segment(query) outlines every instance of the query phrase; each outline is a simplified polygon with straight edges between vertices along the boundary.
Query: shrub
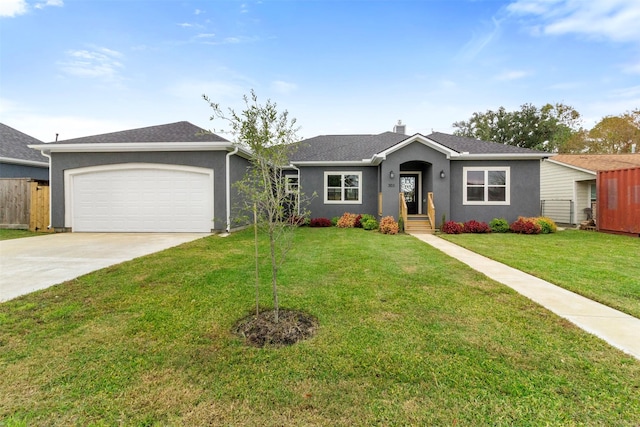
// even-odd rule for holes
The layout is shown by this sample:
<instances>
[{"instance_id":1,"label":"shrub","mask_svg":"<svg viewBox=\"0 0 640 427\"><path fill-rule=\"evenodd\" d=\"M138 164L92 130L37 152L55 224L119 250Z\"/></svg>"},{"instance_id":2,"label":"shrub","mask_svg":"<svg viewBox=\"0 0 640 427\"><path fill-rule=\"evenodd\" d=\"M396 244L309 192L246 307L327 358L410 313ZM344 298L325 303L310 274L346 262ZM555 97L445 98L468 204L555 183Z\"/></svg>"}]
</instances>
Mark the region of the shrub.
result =
<instances>
[{"instance_id":1,"label":"shrub","mask_svg":"<svg viewBox=\"0 0 640 427\"><path fill-rule=\"evenodd\" d=\"M307 221L308 220L304 217L295 215L293 215L288 218L288 222L293 225L298 226L302 226L306 225Z\"/></svg>"},{"instance_id":2,"label":"shrub","mask_svg":"<svg viewBox=\"0 0 640 427\"><path fill-rule=\"evenodd\" d=\"M364 230L375 230L379 228L379 226L378 221L374 218L369 218L361 220L362 226Z\"/></svg>"},{"instance_id":3,"label":"shrub","mask_svg":"<svg viewBox=\"0 0 640 427\"><path fill-rule=\"evenodd\" d=\"M546 217L537 217L536 220L538 224L541 228L541 233L544 234L555 233L557 230L557 226L555 222L550 218Z\"/></svg>"},{"instance_id":4,"label":"shrub","mask_svg":"<svg viewBox=\"0 0 640 427\"><path fill-rule=\"evenodd\" d=\"M332 217L331 222L332 226L337 226L338 220L339 222L340 217L335 216L337 217Z\"/></svg>"},{"instance_id":5,"label":"shrub","mask_svg":"<svg viewBox=\"0 0 640 427\"><path fill-rule=\"evenodd\" d=\"M447 234L459 234L463 232L463 225L454 221L448 221L441 227L441 231Z\"/></svg>"},{"instance_id":6,"label":"shrub","mask_svg":"<svg viewBox=\"0 0 640 427\"><path fill-rule=\"evenodd\" d=\"M489 233L490 229L488 225L484 222L479 222L475 220L471 220L463 223L463 233Z\"/></svg>"},{"instance_id":7,"label":"shrub","mask_svg":"<svg viewBox=\"0 0 640 427\"><path fill-rule=\"evenodd\" d=\"M312 227L331 227L332 225L332 221L327 218L322 217L320 218L314 218L310 220L309 226Z\"/></svg>"},{"instance_id":8,"label":"shrub","mask_svg":"<svg viewBox=\"0 0 640 427\"><path fill-rule=\"evenodd\" d=\"M363 215L359 214L355 217L354 226L356 228L362 228L361 220Z\"/></svg>"},{"instance_id":9,"label":"shrub","mask_svg":"<svg viewBox=\"0 0 640 427\"><path fill-rule=\"evenodd\" d=\"M381 233L386 234L397 234L399 230L399 228L398 224L391 215L386 217L383 217L380 222L379 228Z\"/></svg>"},{"instance_id":10,"label":"shrub","mask_svg":"<svg viewBox=\"0 0 640 427\"><path fill-rule=\"evenodd\" d=\"M355 225L355 223L357 215L352 213L344 213L339 219L337 222L337 226L340 228L353 228Z\"/></svg>"},{"instance_id":11,"label":"shrub","mask_svg":"<svg viewBox=\"0 0 640 427\"><path fill-rule=\"evenodd\" d=\"M541 232L541 228L536 221L531 219L532 218L519 217L517 221L513 222L510 227L510 230L515 233L522 234L538 234Z\"/></svg>"},{"instance_id":12,"label":"shrub","mask_svg":"<svg viewBox=\"0 0 640 427\"><path fill-rule=\"evenodd\" d=\"M492 232L499 233L505 233L509 231L510 229L509 224L506 219L502 218L495 218L490 221L489 226L490 227Z\"/></svg>"}]
</instances>

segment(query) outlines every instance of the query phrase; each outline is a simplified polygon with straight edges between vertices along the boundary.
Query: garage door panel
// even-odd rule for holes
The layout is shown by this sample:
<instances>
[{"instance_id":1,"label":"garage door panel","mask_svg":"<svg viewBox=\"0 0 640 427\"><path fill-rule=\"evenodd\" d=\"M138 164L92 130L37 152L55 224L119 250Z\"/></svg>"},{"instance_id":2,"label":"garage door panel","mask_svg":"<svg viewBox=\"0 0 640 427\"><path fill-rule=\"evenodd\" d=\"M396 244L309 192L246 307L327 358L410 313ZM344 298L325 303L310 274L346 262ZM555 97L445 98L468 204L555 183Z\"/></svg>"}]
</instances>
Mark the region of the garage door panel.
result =
<instances>
[{"instance_id":1,"label":"garage door panel","mask_svg":"<svg viewBox=\"0 0 640 427\"><path fill-rule=\"evenodd\" d=\"M99 171L74 175L73 179L72 226L74 231L187 232L209 232L213 227L213 191L212 172L200 173L188 170L142 168L138 169L127 168Z\"/></svg>"}]
</instances>

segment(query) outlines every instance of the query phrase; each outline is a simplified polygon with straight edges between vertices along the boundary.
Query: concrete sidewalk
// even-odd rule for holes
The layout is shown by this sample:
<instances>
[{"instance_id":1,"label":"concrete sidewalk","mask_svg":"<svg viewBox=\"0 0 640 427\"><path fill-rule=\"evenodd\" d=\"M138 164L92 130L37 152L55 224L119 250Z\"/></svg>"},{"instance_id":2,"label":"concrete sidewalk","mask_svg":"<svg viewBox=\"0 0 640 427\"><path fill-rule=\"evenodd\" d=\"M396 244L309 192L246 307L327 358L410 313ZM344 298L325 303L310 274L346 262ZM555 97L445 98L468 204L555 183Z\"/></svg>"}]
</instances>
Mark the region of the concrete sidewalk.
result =
<instances>
[{"instance_id":1,"label":"concrete sidewalk","mask_svg":"<svg viewBox=\"0 0 640 427\"><path fill-rule=\"evenodd\" d=\"M556 314L568 320L584 330L604 340L613 346L631 355L640 360L640 320L624 313L576 294L531 275L505 265L473 252L433 235L427 234L412 234L417 238L440 250L450 256L457 259L494 280L503 284L513 289Z\"/></svg>"}]
</instances>

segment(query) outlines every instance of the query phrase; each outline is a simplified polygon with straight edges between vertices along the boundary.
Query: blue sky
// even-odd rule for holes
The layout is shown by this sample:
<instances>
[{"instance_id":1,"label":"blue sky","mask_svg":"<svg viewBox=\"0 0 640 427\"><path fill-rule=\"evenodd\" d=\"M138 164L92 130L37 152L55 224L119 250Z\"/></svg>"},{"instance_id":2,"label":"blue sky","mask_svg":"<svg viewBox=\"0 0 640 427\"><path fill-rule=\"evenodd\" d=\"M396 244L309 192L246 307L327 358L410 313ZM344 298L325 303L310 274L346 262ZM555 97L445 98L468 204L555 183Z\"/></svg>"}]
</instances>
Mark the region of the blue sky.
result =
<instances>
[{"instance_id":1,"label":"blue sky","mask_svg":"<svg viewBox=\"0 0 640 427\"><path fill-rule=\"evenodd\" d=\"M468 119L473 112L504 107L512 111L525 103L542 104L560 102L573 106L582 114L585 127L590 128L605 115L617 115L640 106L640 0L437 0L407 1L359 0L343 1L277 0L245 1L135 0L0 0L0 121L46 142L54 140L57 132L64 139L185 120L207 129L218 129L223 123L209 121L210 109L200 96L205 94L225 107L242 108L242 96L254 89L261 100L271 99L297 119L301 138L325 134L375 133L391 130L399 118L407 125L407 133L453 132L452 122Z\"/></svg>"}]
</instances>

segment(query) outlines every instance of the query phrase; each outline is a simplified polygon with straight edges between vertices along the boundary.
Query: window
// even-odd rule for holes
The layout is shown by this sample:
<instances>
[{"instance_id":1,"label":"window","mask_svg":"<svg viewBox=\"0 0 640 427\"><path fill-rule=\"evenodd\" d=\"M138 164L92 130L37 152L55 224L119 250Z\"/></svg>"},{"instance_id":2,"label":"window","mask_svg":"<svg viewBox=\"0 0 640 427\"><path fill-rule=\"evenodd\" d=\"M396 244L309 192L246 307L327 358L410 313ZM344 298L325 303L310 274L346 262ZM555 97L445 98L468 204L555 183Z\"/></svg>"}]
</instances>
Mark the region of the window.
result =
<instances>
[{"instance_id":1,"label":"window","mask_svg":"<svg viewBox=\"0 0 640 427\"><path fill-rule=\"evenodd\" d=\"M324 202L329 204L333 203L358 204L362 203L361 197L362 189L362 172L324 172Z\"/></svg>"},{"instance_id":2,"label":"window","mask_svg":"<svg viewBox=\"0 0 640 427\"><path fill-rule=\"evenodd\" d=\"M510 202L510 185L509 181L510 177L510 167L464 167L463 172L464 176L463 181L463 204L468 205L508 205Z\"/></svg>"},{"instance_id":3,"label":"window","mask_svg":"<svg viewBox=\"0 0 640 427\"><path fill-rule=\"evenodd\" d=\"M286 187L285 185L286 194L297 194L299 189L299 177L296 175L288 175L285 177L286 181Z\"/></svg>"}]
</instances>

